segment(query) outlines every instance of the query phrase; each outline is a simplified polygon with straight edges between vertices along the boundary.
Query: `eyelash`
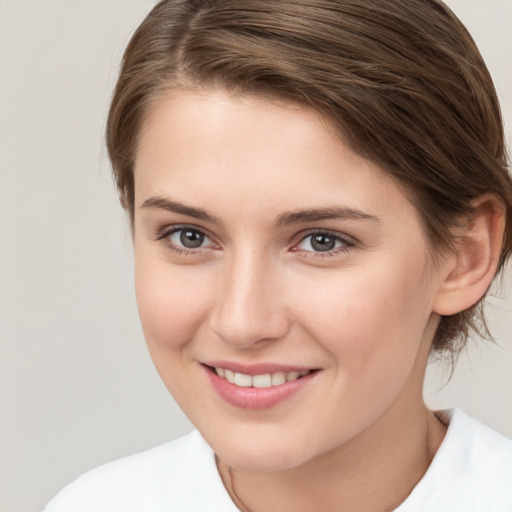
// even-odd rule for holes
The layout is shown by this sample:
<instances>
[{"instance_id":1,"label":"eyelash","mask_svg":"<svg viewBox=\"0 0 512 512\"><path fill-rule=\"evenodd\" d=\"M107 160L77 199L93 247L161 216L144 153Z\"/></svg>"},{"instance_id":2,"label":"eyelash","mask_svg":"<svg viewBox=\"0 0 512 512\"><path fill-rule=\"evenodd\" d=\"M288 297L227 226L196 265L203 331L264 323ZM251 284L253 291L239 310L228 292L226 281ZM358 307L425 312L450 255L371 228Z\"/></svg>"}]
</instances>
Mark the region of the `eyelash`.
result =
<instances>
[{"instance_id":1,"label":"eyelash","mask_svg":"<svg viewBox=\"0 0 512 512\"><path fill-rule=\"evenodd\" d=\"M178 246L169 239L174 234L188 230L199 234L210 240L215 244L212 239L204 230L192 225L178 225L173 227L170 229L166 229L160 232L157 236L157 241L161 241L172 251L178 254L189 255L191 254L196 255L200 254L211 246L199 247L194 249Z\"/></svg>"},{"instance_id":2,"label":"eyelash","mask_svg":"<svg viewBox=\"0 0 512 512\"><path fill-rule=\"evenodd\" d=\"M347 253L350 249L355 247L357 243L352 237L342 236L338 233L327 230L311 230L300 237L299 241L295 243L291 250L293 252L302 252L302 257L311 258L317 258L332 257L343 253ZM165 243L170 250L178 254L187 255L193 254L197 256L212 246L199 247L194 249L190 248L181 247L170 241L170 237L174 234L187 230L197 233L207 238L212 242L214 247L218 246L208 234L204 230L192 225L178 225L160 232L159 232L156 239ZM328 237L342 244L342 246L324 251L312 251L299 249L298 246L310 237L316 236Z\"/></svg>"},{"instance_id":3,"label":"eyelash","mask_svg":"<svg viewBox=\"0 0 512 512\"><path fill-rule=\"evenodd\" d=\"M310 258L319 258L331 257L346 253L356 246L356 241L352 238L347 236L343 236L336 232L325 230L312 230L302 235L299 242L294 245L293 252L303 252L303 257ZM339 247L324 251L312 251L302 250L296 247L309 238L315 236L324 236L332 239L336 242L343 244Z\"/></svg>"}]
</instances>

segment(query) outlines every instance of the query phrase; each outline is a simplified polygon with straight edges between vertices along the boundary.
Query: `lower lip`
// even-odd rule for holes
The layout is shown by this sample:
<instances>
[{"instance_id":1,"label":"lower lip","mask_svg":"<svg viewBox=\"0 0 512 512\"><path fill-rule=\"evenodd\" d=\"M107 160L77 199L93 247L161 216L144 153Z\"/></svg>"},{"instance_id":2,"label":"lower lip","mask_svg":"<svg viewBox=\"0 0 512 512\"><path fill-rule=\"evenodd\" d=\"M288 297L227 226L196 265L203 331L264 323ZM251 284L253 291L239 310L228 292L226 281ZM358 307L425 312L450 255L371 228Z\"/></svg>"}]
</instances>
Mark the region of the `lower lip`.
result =
<instances>
[{"instance_id":1,"label":"lower lip","mask_svg":"<svg viewBox=\"0 0 512 512\"><path fill-rule=\"evenodd\" d=\"M220 377L213 371L205 366L206 374L212 386L219 396L230 404L236 407L245 409L260 410L268 409L289 398L308 385L317 373L316 371L310 373L293 381L287 382L277 386L272 386L267 388L247 387L243 387L235 385Z\"/></svg>"}]
</instances>

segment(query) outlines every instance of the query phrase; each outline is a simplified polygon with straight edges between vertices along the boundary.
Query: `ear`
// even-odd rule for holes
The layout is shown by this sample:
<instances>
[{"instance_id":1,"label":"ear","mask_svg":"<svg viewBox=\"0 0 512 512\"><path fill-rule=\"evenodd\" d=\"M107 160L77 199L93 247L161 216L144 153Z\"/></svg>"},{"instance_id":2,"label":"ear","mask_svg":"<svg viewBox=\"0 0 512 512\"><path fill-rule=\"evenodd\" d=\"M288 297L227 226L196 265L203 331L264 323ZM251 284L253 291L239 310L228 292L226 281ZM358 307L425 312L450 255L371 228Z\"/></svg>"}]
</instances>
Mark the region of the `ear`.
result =
<instances>
[{"instance_id":1,"label":"ear","mask_svg":"<svg viewBox=\"0 0 512 512\"><path fill-rule=\"evenodd\" d=\"M446 258L442 265L442 281L434 301L434 311L440 315L446 316L455 314L471 307L481 299L489 287L497 270L504 233L505 223L505 214L503 204L495 195L485 194L472 202L473 211L462 226L455 228L456 239L455 243L454 254L447 254Z\"/></svg>"}]
</instances>

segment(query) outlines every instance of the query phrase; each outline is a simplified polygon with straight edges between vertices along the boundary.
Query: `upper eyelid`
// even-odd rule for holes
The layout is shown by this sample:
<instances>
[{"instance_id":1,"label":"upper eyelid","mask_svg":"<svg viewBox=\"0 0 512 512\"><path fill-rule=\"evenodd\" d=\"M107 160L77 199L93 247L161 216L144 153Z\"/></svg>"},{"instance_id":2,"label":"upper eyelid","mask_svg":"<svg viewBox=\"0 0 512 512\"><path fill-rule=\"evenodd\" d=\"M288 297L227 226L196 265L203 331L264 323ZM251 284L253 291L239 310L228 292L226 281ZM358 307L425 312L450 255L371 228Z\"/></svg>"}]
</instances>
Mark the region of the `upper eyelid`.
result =
<instances>
[{"instance_id":1,"label":"upper eyelid","mask_svg":"<svg viewBox=\"0 0 512 512\"><path fill-rule=\"evenodd\" d=\"M188 229L199 232L204 235L210 239L214 238L209 232L208 230L192 224L179 224L167 226L157 230L157 235L158 239L162 239L176 232Z\"/></svg>"},{"instance_id":2,"label":"upper eyelid","mask_svg":"<svg viewBox=\"0 0 512 512\"><path fill-rule=\"evenodd\" d=\"M358 243L357 239L347 234L338 232L333 230L325 229L311 229L303 232L299 234L299 242L304 240L310 236L317 234L323 234L331 236L343 241L345 243L354 245Z\"/></svg>"}]
</instances>

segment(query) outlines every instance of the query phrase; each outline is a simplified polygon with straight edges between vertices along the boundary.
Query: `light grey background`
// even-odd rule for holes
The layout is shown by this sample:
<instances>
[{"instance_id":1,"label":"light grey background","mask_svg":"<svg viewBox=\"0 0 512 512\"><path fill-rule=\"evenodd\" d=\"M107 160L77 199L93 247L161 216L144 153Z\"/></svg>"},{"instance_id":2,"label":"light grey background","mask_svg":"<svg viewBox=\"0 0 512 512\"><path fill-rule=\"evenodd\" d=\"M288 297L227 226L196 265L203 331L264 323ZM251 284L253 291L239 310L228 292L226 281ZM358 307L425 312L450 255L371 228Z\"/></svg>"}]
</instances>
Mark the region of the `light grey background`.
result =
<instances>
[{"instance_id":1,"label":"light grey background","mask_svg":"<svg viewBox=\"0 0 512 512\"><path fill-rule=\"evenodd\" d=\"M161 443L191 428L160 382L147 355L138 321L133 291L131 244L125 220L114 191L102 139L108 103L123 48L131 32L154 4L153 0L0 0L0 451L0 511L5 512L36 512L59 488L85 470L112 459ZM508 435L512 435L512 287L510 270L505 277L505 299L493 299L491 323L501 348L481 342L473 343L468 357L463 358L450 384L440 390L444 370L434 365L426 384L428 401L435 408L459 406ZM511 52L512 0L449 0L449 4L470 28L494 76L508 126L508 140L512 121L512 85Z\"/></svg>"}]
</instances>

